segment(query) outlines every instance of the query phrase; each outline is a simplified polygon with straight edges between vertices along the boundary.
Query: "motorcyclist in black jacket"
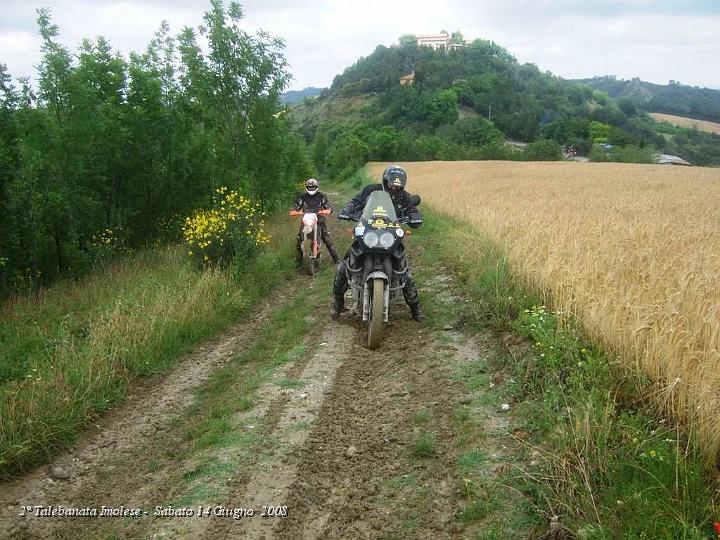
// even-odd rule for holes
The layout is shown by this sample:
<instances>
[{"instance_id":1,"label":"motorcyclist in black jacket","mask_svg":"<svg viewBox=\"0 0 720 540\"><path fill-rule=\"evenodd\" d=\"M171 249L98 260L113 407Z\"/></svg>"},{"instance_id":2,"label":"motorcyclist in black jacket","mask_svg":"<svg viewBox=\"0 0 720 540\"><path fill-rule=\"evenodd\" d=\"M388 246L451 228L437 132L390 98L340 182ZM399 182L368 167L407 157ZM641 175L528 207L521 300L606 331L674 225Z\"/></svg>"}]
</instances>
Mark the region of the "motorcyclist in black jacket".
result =
<instances>
[{"instance_id":1,"label":"motorcyclist in black jacket","mask_svg":"<svg viewBox=\"0 0 720 540\"><path fill-rule=\"evenodd\" d=\"M321 210L329 209L332 210L331 204L327 198L319 189L319 184L316 179L310 178L305 182L306 192L298 195L293 205L292 210L317 213ZM325 244L334 263L337 264L340 260L333 244L325 222L325 216L318 215L317 226L322 240ZM296 249L296 262L298 266L302 266L303 256L302 243L304 239L302 222L297 236Z\"/></svg>"},{"instance_id":2,"label":"motorcyclist in black jacket","mask_svg":"<svg viewBox=\"0 0 720 540\"><path fill-rule=\"evenodd\" d=\"M374 191L383 190L388 191L399 219L407 218L409 227L416 228L422 224L422 217L416 206L419 202L419 197L404 190L407 182L407 173L402 167L392 166L385 169L381 184L371 184L364 187L339 213L339 218L348 220L357 218L362 212L369 195ZM344 295L349 286L348 279L347 265L355 267L355 258L362 253L355 240L346 253L343 261L338 265L333 288L333 303L331 309L331 315L336 318L344 309ZM404 282L403 293L405 300L411 311L411 315L414 320L419 321L425 318L420 308L419 296L403 249L393 262L394 269L407 268Z\"/></svg>"}]
</instances>

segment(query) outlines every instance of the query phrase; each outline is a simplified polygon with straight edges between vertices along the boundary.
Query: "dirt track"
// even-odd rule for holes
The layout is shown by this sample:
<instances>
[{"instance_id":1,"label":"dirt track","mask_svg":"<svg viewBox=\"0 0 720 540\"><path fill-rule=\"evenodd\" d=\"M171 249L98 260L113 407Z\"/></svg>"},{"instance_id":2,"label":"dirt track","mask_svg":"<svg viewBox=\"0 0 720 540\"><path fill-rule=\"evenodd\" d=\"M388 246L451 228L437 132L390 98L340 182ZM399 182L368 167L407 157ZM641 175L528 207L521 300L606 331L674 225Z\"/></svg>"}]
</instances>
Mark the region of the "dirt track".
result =
<instances>
[{"instance_id":1,"label":"dirt track","mask_svg":"<svg viewBox=\"0 0 720 540\"><path fill-rule=\"evenodd\" d=\"M1 487L0 538L154 537L209 538L365 538L388 537L437 538L463 537L473 532L458 523L459 500L456 464L458 456L458 426L453 420L457 407L470 402L465 386L454 377L466 362L491 353L492 347L458 331L436 330L410 320L406 308L400 306L379 351L369 351L363 346L364 332L350 314L331 322L325 305L318 305L311 317L320 332L307 340L305 355L281 367L257 389L253 408L234 416L235 425L258 436L260 443L249 452L238 445L202 455L214 463L242 466L216 486L209 483L203 499L194 499L195 517L154 518L154 507L183 499L186 484L178 484L176 471L193 471L199 457L171 462L170 467L152 467L166 458L184 428L176 421L192 403L193 393L210 374L251 344L252 337L306 277L297 276L246 322L203 345L180 362L172 372L137 389L124 405L110 414L80 446L44 467ZM517 447L508 434L508 418L493 407L476 406L474 411L486 424L487 438L478 444L489 457L488 474ZM136 518L88 518L18 517L22 504L71 507L108 507L142 508L149 514ZM442 302L458 302L450 276L442 276L424 287ZM256 516L239 518L212 514L235 508L254 508ZM260 517L262 506L287 507L287 517ZM433 442L429 455L418 454L417 444L424 436ZM303 381L297 388L281 388L281 381ZM197 505L212 509L209 516L197 515Z\"/></svg>"}]
</instances>

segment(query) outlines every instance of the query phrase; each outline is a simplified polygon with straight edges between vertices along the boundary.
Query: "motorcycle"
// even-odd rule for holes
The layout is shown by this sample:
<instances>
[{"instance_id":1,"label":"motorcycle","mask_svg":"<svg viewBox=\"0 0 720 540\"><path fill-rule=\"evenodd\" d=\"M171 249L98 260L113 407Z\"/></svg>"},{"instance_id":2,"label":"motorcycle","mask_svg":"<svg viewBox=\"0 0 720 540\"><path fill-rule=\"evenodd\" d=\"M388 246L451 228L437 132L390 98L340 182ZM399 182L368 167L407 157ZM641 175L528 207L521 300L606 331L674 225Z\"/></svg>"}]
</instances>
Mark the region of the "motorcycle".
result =
<instances>
[{"instance_id":1,"label":"motorcycle","mask_svg":"<svg viewBox=\"0 0 720 540\"><path fill-rule=\"evenodd\" d=\"M401 227L410 220L403 218L398 218L390 195L384 191L374 191L370 195L360 216L351 216L349 220L358 222L353 231L355 240L351 248L355 256L347 261L348 284L357 314L362 316L362 321L367 323L367 348L372 349L377 348L382 338L384 324L389 322L392 303L404 302L402 293L408 268L406 262L403 268L395 268L404 251L403 238L411 232ZM350 265L351 259L355 266Z\"/></svg>"},{"instance_id":2,"label":"motorcycle","mask_svg":"<svg viewBox=\"0 0 720 540\"><path fill-rule=\"evenodd\" d=\"M288 214L293 217L301 216L303 227L303 240L302 244L303 258L303 265L309 275L313 275L319 271L320 249L318 234L318 215L331 215L331 209L323 209L316 213L291 210Z\"/></svg>"}]
</instances>

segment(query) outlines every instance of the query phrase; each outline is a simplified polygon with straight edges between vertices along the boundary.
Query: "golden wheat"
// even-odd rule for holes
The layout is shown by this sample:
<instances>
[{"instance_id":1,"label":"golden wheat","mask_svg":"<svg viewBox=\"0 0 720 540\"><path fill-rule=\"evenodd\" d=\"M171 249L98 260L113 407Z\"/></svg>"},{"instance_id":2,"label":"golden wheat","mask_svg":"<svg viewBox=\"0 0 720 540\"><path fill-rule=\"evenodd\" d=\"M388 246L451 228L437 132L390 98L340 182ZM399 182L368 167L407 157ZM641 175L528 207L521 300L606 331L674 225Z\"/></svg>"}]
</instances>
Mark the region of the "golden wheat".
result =
<instances>
[{"instance_id":1,"label":"golden wheat","mask_svg":"<svg viewBox=\"0 0 720 540\"><path fill-rule=\"evenodd\" d=\"M714 122L699 120L678 116L660 113L648 113L652 118L660 122L667 122L673 125L684 128L696 128L699 130L713 133L720 134L720 124Z\"/></svg>"},{"instance_id":2,"label":"golden wheat","mask_svg":"<svg viewBox=\"0 0 720 540\"><path fill-rule=\"evenodd\" d=\"M578 318L592 338L614 350L629 367L636 367L660 385L661 406L698 434L709 457L720 456L720 169L601 163L427 162L405 164L409 178L409 191L419 193L430 207L465 219L503 246L515 268L534 286L549 292L555 309L568 311ZM378 179L384 164L369 164L369 172Z\"/></svg>"}]
</instances>

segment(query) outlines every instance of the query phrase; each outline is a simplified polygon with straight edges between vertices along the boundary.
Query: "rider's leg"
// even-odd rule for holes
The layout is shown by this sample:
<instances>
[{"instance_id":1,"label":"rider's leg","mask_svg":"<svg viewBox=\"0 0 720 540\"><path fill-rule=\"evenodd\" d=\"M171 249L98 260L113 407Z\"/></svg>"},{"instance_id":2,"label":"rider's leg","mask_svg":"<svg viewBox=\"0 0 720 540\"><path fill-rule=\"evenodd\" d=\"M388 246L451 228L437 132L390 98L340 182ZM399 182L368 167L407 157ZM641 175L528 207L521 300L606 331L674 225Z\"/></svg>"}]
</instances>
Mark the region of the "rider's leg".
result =
<instances>
[{"instance_id":1,"label":"rider's leg","mask_svg":"<svg viewBox=\"0 0 720 540\"><path fill-rule=\"evenodd\" d=\"M296 264L301 267L303 263L303 252L302 243L304 239L302 223L296 239Z\"/></svg>"},{"instance_id":2,"label":"rider's leg","mask_svg":"<svg viewBox=\"0 0 720 540\"><path fill-rule=\"evenodd\" d=\"M395 259L394 264L396 270L401 271L404 267L406 270L403 279L404 279L403 294L405 300L410 309L412 318L417 321L424 319L425 317L420 308L420 301L418 292L410 270L409 264L403 250L400 255L400 256Z\"/></svg>"},{"instance_id":3,"label":"rider's leg","mask_svg":"<svg viewBox=\"0 0 720 540\"><path fill-rule=\"evenodd\" d=\"M322 240L325 244L332 259L335 264L340 262L337 252L333 244L330 234L328 230L325 222L321 222L323 223L319 223L320 232Z\"/></svg>"},{"instance_id":4,"label":"rider's leg","mask_svg":"<svg viewBox=\"0 0 720 540\"><path fill-rule=\"evenodd\" d=\"M346 259L338 263L333 288L333 302L331 308L331 316L336 317L345 309L344 302L344 296L349 286L348 282L346 264Z\"/></svg>"}]
</instances>

